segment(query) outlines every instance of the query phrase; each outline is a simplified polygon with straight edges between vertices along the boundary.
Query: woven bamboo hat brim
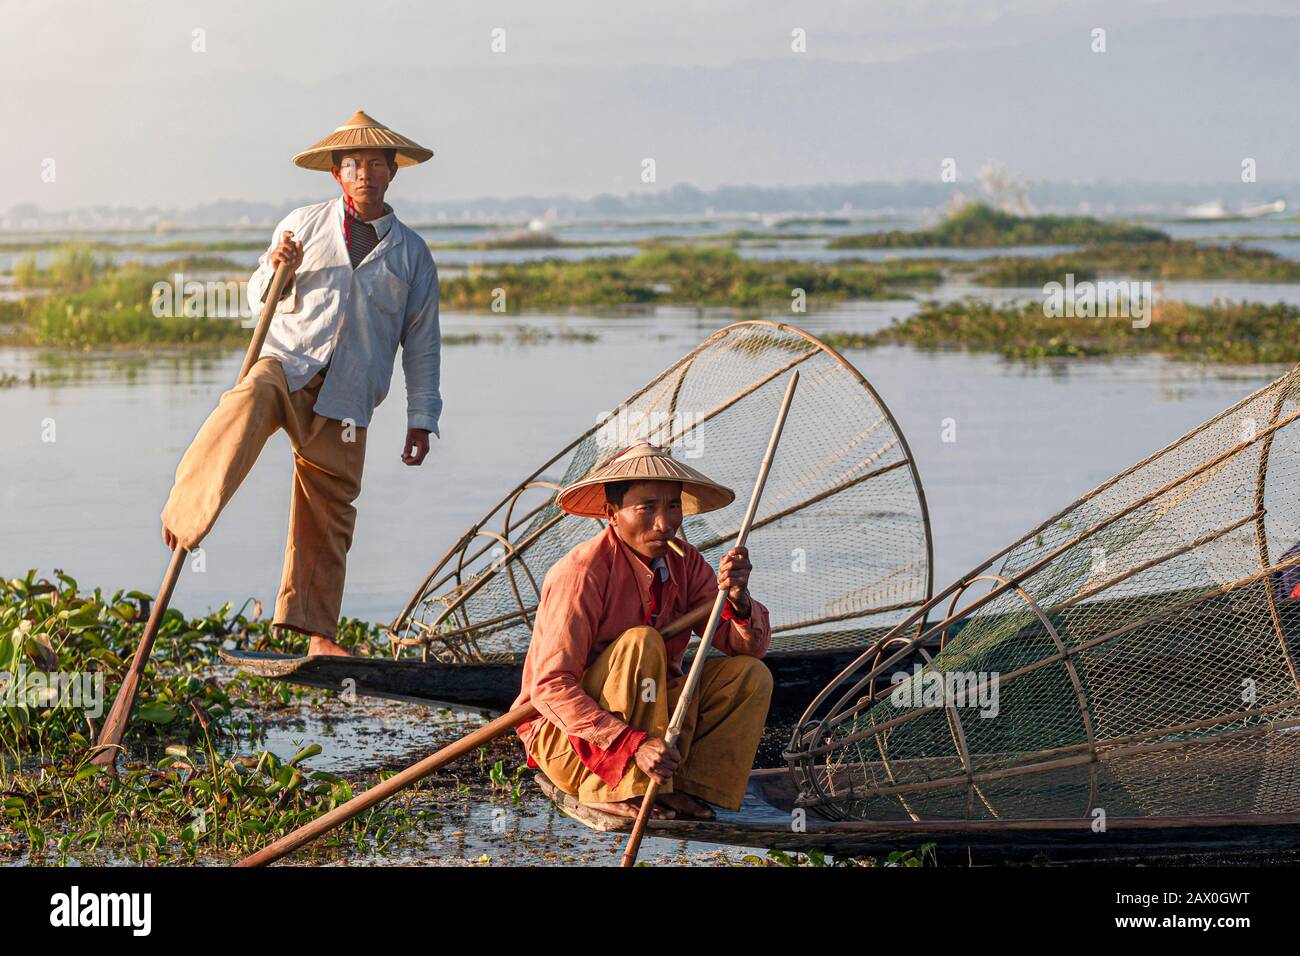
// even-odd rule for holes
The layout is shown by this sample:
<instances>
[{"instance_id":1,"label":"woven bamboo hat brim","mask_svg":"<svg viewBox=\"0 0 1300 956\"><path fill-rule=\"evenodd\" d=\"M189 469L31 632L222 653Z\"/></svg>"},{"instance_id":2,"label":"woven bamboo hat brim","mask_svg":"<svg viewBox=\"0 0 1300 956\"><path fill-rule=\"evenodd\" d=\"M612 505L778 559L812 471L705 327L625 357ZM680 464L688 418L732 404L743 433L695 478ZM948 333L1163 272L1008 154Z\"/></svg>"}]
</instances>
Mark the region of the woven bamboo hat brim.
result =
<instances>
[{"instance_id":1,"label":"woven bamboo hat brim","mask_svg":"<svg viewBox=\"0 0 1300 956\"><path fill-rule=\"evenodd\" d=\"M620 454L603 467L596 469L580 480L563 489L557 496L557 505L566 512L582 517L603 518L605 499L604 485L609 482L658 480L682 483L682 509L684 514L699 514L719 509L731 503L735 496L731 490L713 481L694 469L671 458L667 451L644 442L639 442Z\"/></svg>"},{"instance_id":2,"label":"woven bamboo hat brim","mask_svg":"<svg viewBox=\"0 0 1300 956\"><path fill-rule=\"evenodd\" d=\"M426 161L434 155L432 151L391 130L362 111L358 111L354 116L332 133L308 149L294 156L293 161L298 167L329 172L332 167L332 153L341 150L377 149L395 149L397 166L411 166Z\"/></svg>"}]
</instances>

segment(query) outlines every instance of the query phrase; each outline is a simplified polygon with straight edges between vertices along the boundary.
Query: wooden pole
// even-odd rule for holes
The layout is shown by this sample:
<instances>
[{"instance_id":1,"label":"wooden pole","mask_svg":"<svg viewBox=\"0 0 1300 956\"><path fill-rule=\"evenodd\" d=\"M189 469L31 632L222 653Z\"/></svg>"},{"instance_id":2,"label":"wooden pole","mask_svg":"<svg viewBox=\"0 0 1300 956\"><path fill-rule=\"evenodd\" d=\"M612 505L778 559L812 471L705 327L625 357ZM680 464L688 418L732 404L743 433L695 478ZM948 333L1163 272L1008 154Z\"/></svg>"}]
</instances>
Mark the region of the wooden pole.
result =
<instances>
[{"instance_id":1,"label":"wooden pole","mask_svg":"<svg viewBox=\"0 0 1300 956\"><path fill-rule=\"evenodd\" d=\"M665 737L665 742L671 747L675 747L680 735L690 701L701 679L703 666L721 617L726 591L720 588L714 602L691 668L679 697ZM799 372L795 371L790 379L775 422L768 446L761 464L747 510L740 526L734 547L743 547L754 519L758 505L782 432L799 378ZM642 838L660 785L652 779L644 795L634 826L623 853L621 867L634 866Z\"/></svg>"},{"instance_id":2,"label":"wooden pole","mask_svg":"<svg viewBox=\"0 0 1300 956\"><path fill-rule=\"evenodd\" d=\"M242 382L259 358L277 305L283 293L288 280L288 264L281 264L277 268L265 298L261 315L256 326L237 379L236 384Z\"/></svg>"},{"instance_id":3,"label":"wooden pole","mask_svg":"<svg viewBox=\"0 0 1300 956\"><path fill-rule=\"evenodd\" d=\"M391 778L377 785L240 861L236 866L245 868L266 866L432 773L439 768L512 730L521 723L539 716L538 711L530 702L497 718L481 728L439 750ZM712 605L706 602L697 606L673 621L662 630L663 636L669 637L688 629L705 619Z\"/></svg>"},{"instance_id":4,"label":"wooden pole","mask_svg":"<svg viewBox=\"0 0 1300 956\"><path fill-rule=\"evenodd\" d=\"M177 542L134 657L98 737L91 762L112 771L150 654L164 615L179 577L187 550ZM236 382L241 382L258 359L275 309L288 278L288 265L282 263L277 267L266 295L262 311Z\"/></svg>"},{"instance_id":5,"label":"wooden pole","mask_svg":"<svg viewBox=\"0 0 1300 956\"><path fill-rule=\"evenodd\" d=\"M242 868L266 866L432 773L440 767L510 731L520 723L538 716L538 710L529 702L503 715L476 731L461 738L385 781L377 785L245 858L235 865Z\"/></svg>"}]
</instances>

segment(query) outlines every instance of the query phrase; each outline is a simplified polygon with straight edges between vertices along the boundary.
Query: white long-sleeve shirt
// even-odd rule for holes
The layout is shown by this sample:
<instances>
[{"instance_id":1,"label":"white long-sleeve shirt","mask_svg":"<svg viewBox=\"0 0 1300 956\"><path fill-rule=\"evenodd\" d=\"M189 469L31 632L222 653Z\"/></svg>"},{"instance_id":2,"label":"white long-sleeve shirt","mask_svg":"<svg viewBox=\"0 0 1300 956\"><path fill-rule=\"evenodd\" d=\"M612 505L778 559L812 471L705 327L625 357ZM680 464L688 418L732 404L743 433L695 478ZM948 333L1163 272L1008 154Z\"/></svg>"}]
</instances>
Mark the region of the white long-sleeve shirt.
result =
<instances>
[{"instance_id":1,"label":"white long-sleeve shirt","mask_svg":"<svg viewBox=\"0 0 1300 956\"><path fill-rule=\"evenodd\" d=\"M397 347L401 345L407 389L407 426L437 433L441 411L440 376L439 279L428 244L392 214L371 222L381 241L353 271L343 233L345 202L341 199L295 209L278 226L249 283L249 303L257 316L275 271L269 256L288 229L303 246L303 257L290 290L277 304L260 357L274 356L284 365L289 391L301 389L326 363L330 366L314 407L316 414L365 427L389 390Z\"/></svg>"}]
</instances>

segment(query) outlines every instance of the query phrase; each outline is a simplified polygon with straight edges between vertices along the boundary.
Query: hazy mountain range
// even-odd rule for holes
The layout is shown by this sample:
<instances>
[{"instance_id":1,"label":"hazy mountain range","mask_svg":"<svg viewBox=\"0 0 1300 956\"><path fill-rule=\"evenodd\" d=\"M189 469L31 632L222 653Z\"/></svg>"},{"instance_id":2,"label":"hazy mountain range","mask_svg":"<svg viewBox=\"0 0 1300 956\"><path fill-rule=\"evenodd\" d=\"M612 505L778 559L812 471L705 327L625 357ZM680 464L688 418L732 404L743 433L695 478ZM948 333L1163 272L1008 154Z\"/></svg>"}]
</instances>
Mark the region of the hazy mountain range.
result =
<instances>
[{"instance_id":1,"label":"hazy mountain range","mask_svg":"<svg viewBox=\"0 0 1300 956\"><path fill-rule=\"evenodd\" d=\"M706 190L683 184L657 193L602 194L588 199L559 196L482 197L474 200L437 202L404 199L396 185L390 197L402 219L409 223L521 223L537 218L560 222L665 218L837 216L853 219L905 217L937 212L960 190L969 197L981 197L980 189L935 183L858 183L795 187L729 186ZM1208 183L1196 184L1140 183L1118 184L1031 183L1025 188L1035 213L1088 213L1104 217L1129 216L1179 218L1199 203L1220 200L1228 212L1280 198L1287 202L1288 215L1300 209L1300 182L1273 185ZM177 227L184 228L271 227L293 207L329 198L329 192L273 204L226 199L188 208L104 206L66 211L42 210L33 204L18 204L0 215L0 229L134 228Z\"/></svg>"}]
</instances>

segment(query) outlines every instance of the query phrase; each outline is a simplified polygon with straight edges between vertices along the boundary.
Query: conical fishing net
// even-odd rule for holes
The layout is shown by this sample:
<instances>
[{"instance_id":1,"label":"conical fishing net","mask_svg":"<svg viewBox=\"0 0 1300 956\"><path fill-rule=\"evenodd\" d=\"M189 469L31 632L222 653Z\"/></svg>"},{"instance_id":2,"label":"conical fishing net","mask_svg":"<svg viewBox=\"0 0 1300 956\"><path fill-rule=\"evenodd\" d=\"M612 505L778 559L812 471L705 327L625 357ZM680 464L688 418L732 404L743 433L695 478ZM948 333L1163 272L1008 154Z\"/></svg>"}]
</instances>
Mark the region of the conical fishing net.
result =
<instances>
[{"instance_id":1,"label":"conical fishing net","mask_svg":"<svg viewBox=\"0 0 1300 956\"><path fill-rule=\"evenodd\" d=\"M722 510L686 517L681 533L714 567L733 543L790 374L797 368L801 380L748 542L752 564L750 589L771 611L773 650L860 647L866 632L887 629L929 599L931 544L923 493L907 446L886 406L857 371L840 356L800 329L765 321L747 321L719 330L514 487L490 513L463 534L432 570L390 630L395 650L417 647L425 657L448 662L505 660L526 652L541 586L547 570L574 546L600 532L603 523L566 514L553 505L555 491L605 463L639 438L670 448L673 455L736 491L736 501Z\"/></svg>"},{"instance_id":2,"label":"conical fishing net","mask_svg":"<svg viewBox=\"0 0 1300 956\"><path fill-rule=\"evenodd\" d=\"M1232 816L1300 812L1300 566L1300 371L1299 367L1082 498L936 597L928 627L924 610L896 629L898 654L865 654L814 701L793 736L788 757L805 806L834 819L873 820L1090 818L1103 828L1107 818ZM893 685L885 678L917 641L937 635L944 640L938 656Z\"/></svg>"}]
</instances>

